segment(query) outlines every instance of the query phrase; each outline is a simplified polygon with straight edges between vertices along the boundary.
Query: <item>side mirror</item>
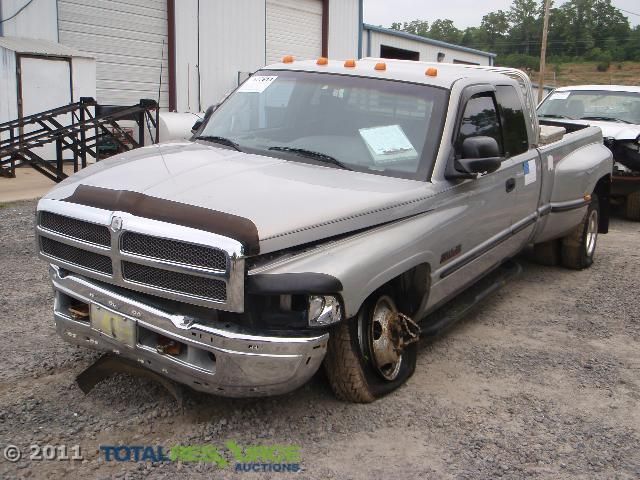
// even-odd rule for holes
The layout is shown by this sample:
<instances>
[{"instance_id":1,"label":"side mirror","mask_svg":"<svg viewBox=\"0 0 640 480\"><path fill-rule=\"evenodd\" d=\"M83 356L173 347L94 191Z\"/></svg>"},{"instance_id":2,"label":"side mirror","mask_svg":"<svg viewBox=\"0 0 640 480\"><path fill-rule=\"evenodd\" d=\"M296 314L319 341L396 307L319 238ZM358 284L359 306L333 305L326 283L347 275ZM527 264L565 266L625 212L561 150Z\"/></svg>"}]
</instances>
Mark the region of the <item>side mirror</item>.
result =
<instances>
[{"instance_id":1,"label":"side mirror","mask_svg":"<svg viewBox=\"0 0 640 480\"><path fill-rule=\"evenodd\" d=\"M216 104L208 107L206 111L205 110L205 115L203 119L198 119L193 125L191 130L192 134L195 134L200 128L205 121L209 119L209 118L213 113L219 106L221 104Z\"/></svg>"},{"instance_id":2,"label":"side mirror","mask_svg":"<svg viewBox=\"0 0 640 480\"><path fill-rule=\"evenodd\" d=\"M192 134L195 134L200 128L204 122L204 120L202 119L198 119L193 125L191 129Z\"/></svg>"},{"instance_id":3,"label":"side mirror","mask_svg":"<svg viewBox=\"0 0 640 480\"><path fill-rule=\"evenodd\" d=\"M494 138L486 136L478 136L474 137L469 137L464 140L461 147L461 157L455 161L455 169L465 174L470 174L491 173L499 168L503 160L498 143Z\"/></svg>"}]
</instances>

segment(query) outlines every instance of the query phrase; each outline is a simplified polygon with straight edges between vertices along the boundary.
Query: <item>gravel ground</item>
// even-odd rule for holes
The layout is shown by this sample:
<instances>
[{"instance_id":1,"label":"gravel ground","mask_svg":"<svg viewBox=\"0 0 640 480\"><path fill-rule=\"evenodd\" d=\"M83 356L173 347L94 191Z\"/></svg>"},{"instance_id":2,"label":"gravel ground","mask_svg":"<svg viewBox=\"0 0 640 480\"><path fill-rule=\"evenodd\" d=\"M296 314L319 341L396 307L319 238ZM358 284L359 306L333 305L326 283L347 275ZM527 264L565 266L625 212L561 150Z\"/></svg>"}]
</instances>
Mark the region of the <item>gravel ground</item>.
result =
<instances>
[{"instance_id":1,"label":"gravel ground","mask_svg":"<svg viewBox=\"0 0 640 480\"><path fill-rule=\"evenodd\" d=\"M239 473L202 463L106 463L97 446L109 444L150 445L222 445L232 439L243 445L299 444L303 472L271 474L275 477L317 478L554 478L640 478L640 303L637 295L640 276L640 224L614 219L610 234L600 237L597 262L589 271L577 272L538 266L523 260L524 272L441 339L422 343L416 373L402 389L370 405L354 405L335 401L322 374L293 394L270 399L236 400L212 397L189 391L182 410L165 390L147 380L120 375L104 382L86 396L76 387L74 377L98 357L92 352L66 344L55 335L51 312L53 296L46 275L46 265L35 258L33 228L34 201L0 206L0 317L0 351L4 353L0 371L0 449L10 442L28 451L29 444L80 445L85 461L38 461L25 459L13 464L0 457L0 478L266 478L268 473Z\"/></svg>"}]
</instances>

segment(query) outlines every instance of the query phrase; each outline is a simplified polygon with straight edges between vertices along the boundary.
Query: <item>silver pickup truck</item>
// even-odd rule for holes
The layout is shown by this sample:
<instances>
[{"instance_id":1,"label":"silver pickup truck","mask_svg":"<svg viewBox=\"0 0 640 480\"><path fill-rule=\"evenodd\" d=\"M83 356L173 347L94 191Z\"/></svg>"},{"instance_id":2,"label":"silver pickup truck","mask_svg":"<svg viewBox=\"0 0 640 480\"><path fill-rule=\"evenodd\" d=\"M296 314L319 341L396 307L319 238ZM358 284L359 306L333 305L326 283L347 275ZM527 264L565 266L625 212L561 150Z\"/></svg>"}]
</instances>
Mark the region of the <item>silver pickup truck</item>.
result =
<instances>
[{"instance_id":1,"label":"silver pickup truck","mask_svg":"<svg viewBox=\"0 0 640 480\"><path fill-rule=\"evenodd\" d=\"M41 257L48 262L55 293L54 315L57 331L65 340L140 363L155 373L212 394L241 397L280 394L300 387L324 364L330 384L339 398L368 403L400 386L415 370L419 332L444 303L530 245L540 260L580 269L592 264L598 232L607 232L612 157L598 128L590 127L565 135L549 126L540 132L529 81L517 70L373 59L354 61L297 61L289 58L258 71L206 116L191 140L142 148L93 165L64 181L40 200L37 209L37 239Z\"/></svg>"}]
</instances>

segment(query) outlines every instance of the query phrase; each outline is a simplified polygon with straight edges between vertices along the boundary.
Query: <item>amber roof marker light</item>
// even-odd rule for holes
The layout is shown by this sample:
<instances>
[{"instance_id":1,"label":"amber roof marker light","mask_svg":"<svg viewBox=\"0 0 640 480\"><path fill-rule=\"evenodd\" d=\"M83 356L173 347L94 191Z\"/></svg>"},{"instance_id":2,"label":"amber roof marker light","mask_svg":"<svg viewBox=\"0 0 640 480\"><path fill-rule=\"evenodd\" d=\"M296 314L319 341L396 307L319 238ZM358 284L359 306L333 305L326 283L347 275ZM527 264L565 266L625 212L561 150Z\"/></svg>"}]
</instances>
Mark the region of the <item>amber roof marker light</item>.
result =
<instances>
[{"instance_id":1,"label":"amber roof marker light","mask_svg":"<svg viewBox=\"0 0 640 480\"><path fill-rule=\"evenodd\" d=\"M356 67L356 61L353 59L349 59L344 62L344 67L348 68L352 68Z\"/></svg>"},{"instance_id":2,"label":"amber roof marker light","mask_svg":"<svg viewBox=\"0 0 640 480\"><path fill-rule=\"evenodd\" d=\"M382 62L379 62L378 64L377 62L374 68L374 69L378 71L385 71L386 69L386 63Z\"/></svg>"},{"instance_id":3,"label":"amber roof marker light","mask_svg":"<svg viewBox=\"0 0 640 480\"><path fill-rule=\"evenodd\" d=\"M438 71L437 68L431 67L430 67L425 71L425 75L428 76L435 77L438 75Z\"/></svg>"},{"instance_id":4,"label":"amber roof marker light","mask_svg":"<svg viewBox=\"0 0 640 480\"><path fill-rule=\"evenodd\" d=\"M328 65L328 58L324 57L319 57L317 60L316 64L322 66Z\"/></svg>"},{"instance_id":5,"label":"amber roof marker light","mask_svg":"<svg viewBox=\"0 0 640 480\"><path fill-rule=\"evenodd\" d=\"M293 63L294 61L294 57L291 55L284 55L282 59L282 63Z\"/></svg>"}]
</instances>

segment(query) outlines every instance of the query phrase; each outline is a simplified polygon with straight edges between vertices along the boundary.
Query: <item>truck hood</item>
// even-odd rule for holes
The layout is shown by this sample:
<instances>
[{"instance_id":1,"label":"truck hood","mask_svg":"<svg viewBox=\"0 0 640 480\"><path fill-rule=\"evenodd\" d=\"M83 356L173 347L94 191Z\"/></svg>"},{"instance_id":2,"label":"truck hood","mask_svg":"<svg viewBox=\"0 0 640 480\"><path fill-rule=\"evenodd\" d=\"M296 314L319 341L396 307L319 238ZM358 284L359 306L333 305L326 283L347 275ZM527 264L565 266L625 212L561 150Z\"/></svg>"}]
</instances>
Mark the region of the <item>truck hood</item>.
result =
<instances>
[{"instance_id":1,"label":"truck hood","mask_svg":"<svg viewBox=\"0 0 640 480\"><path fill-rule=\"evenodd\" d=\"M163 144L137 149L90 166L62 182L44 197L48 199L64 200L72 196L79 186L124 191L232 215L248 220L256 226L260 253L266 253L374 226L426 211L437 188L429 183L357 172L245 153L200 143L178 142ZM175 223L180 225L180 219L176 218Z\"/></svg>"}]
</instances>

